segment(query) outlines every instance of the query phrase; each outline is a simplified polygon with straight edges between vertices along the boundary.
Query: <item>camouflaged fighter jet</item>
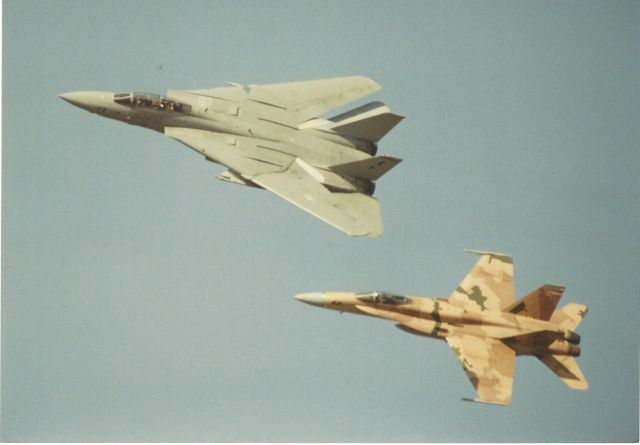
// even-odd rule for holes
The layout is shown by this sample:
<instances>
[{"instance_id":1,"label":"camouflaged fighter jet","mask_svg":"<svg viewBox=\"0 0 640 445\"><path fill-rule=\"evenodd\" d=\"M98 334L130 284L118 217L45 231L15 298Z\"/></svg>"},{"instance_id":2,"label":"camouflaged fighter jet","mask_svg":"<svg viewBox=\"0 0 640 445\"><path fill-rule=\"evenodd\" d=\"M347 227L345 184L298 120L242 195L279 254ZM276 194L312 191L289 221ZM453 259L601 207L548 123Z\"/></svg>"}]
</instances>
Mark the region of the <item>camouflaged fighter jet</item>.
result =
<instances>
[{"instance_id":1,"label":"camouflaged fighter jet","mask_svg":"<svg viewBox=\"0 0 640 445\"><path fill-rule=\"evenodd\" d=\"M376 237L382 235L383 228L378 201L373 196L376 181L402 160L389 156L376 156L378 141L404 117L392 113L382 102L372 102L327 120L316 117L382 88L364 76L348 77L288 83L243 86L232 82L226 87L197 90L168 91L167 96L134 92L115 93L90 91L61 94L61 98L92 113L158 131L181 142L202 155L208 160L229 168L217 178L232 183L266 189L349 235Z\"/></svg>"},{"instance_id":2,"label":"camouflaged fighter jet","mask_svg":"<svg viewBox=\"0 0 640 445\"><path fill-rule=\"evenodd\" d=\"M319 307L392 320L402 331L422 336L445 340L452 349L477 392L477 398L464 400L505 405L511 402L515 357L519 355L534 355L572 389L585 390L589 387L575 359L580 355L580 336L573 331L587 314L587 306L571 303L556 311L555 308L564 291L564 287L547 284L530 293L518 301L514 301L513 262L510 256L491 252L467 251L480 255L480 259L448 299L405 296L382 292L352 293L336 292L299 294L295 299Z\"/></svg>"}]
</instances>

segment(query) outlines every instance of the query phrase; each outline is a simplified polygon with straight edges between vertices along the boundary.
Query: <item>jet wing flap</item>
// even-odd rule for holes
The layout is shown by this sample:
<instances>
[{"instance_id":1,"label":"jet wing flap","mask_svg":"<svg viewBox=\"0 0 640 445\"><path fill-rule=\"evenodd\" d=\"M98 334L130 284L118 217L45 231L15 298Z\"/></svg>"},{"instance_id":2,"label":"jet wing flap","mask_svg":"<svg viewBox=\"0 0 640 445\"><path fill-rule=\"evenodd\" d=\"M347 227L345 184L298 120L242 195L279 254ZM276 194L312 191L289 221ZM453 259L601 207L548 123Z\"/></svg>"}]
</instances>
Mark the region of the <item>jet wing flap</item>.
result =
<instances>
[{"instance_id":1,"label":"jet wing flap","mask_svg":"<svg viewBox=\"0 0 640 445\"><path fill-rule=\"evenodd\" d=\"M514 366L515 362L515 352L499 340L491 338L456 334L446 337L447 342L456 355L467 376L475 388L478 396L474 401L507 405L511 402Z\"/></svg>"},{"instance_id":2,"label":"jet wing flap","mask_svg":"<svg viewBox=\"0 0 640 445\"><path fill-rule=\"evenodd\" d=\"M500 311L514 302L515 292L513 278L513 260L509 255L487 252L471 251L467 252L478 254L480 258L449 298L451 302L462 306L471 305L482 310Z\"/></svg>"},{"instance_id":3,"label":"jet wing flap","mask_svg":"<svg viewBox=\"0 0 640 445\"><path fill-rule=\"evenodd\" d=\"M291 112L296 113L298 122L302 122L318 116L338 107L372 93L381 89L379 84L363 76L350 76L346 77L296 82L261 85L251 85L249 96L252 99L286 109Z\"/></svg>"},{"instance_id":4,"label":"jet wing flap","mask_svg":"<svg viewBox=\"0 0 640 445\"><path fill-rule=\"evenodd\" d=\"M259 175L252 178L253 182L268 190L320 219L352 236L363 236L376 237L382 235L383 231L379 205L375 199L360 193L332 193L316 180L312 175L314 169L303 161L298 158L284 171Z\"/></svg>"}]
</instances>

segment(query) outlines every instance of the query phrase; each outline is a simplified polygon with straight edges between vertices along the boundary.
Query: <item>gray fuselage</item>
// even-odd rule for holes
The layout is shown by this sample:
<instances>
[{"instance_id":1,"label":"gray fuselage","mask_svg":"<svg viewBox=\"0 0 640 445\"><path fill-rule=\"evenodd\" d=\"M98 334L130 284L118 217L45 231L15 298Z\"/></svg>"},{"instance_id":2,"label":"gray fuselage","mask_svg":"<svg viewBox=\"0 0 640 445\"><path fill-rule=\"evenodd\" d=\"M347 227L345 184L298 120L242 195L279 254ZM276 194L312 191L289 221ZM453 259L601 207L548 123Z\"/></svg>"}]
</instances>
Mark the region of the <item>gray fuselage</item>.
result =
<instances>
[{"instance_id":1,"label":"gray fuselage","mask_svg":"<svg viewBox=\"0 0 640 445\"><path fill-rule=\"evenodd\" d=\"M289 125L281 123L284 111L270 105L251 101L250 106L243 107L243 101L235 101L207 96L186 91L170 91L167 97L142 93L91 92L68 93L60 96L71 103L101 116L154 130L163 133L166 127L176 127L197 129L252 138L259 140L287 143L287 150L281 153L282 165L298 157L317 167L324 168L332 165L366 159L375 154L376 144L343 136L329 131L316 129L311 126L300 129L293 123ZM274 115L274 121L257 115L264 116ZM256 107L264 108L261 113L256 113Z\"/></svg>"}]
</instances>

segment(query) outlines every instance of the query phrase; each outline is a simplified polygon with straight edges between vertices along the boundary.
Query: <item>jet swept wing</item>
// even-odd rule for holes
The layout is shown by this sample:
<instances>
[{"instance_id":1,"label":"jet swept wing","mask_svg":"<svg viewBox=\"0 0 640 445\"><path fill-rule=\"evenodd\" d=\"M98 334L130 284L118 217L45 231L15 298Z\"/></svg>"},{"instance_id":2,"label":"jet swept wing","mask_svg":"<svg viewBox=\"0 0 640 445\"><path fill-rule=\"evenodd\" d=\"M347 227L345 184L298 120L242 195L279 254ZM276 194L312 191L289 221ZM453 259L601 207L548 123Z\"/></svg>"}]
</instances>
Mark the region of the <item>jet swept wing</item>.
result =
<instances>
[{"instance_id":1,"label":"jet swept wing","mask_svg":"<svg viewBox=\"0 0 640 445\"><path fill-rule=\"evenodd\" d=\"M480 258L475 265L448 299L455 304L475 306L481 310L499 311L513 303L515 294L513 279L513 259L508 255L490 252L467 250L467 252L480 255Z\"/></svg>"},{"instance_id":2,"label":"jet swept wing","mask_svg":"<svg viewBox=\"0 0 640 445\"><path fill-rule=\"evenodd\" d=\"M445 337L447 342L456 355L467 376L475 388L479 397L472 401L505 404L511 403L512 395L513 373L515 361L515 351L497 339L467 335L457 334Z\"/></svg>"},{"instance_id":3,"label":"jet swept wing","mask_svg":"<svg viewBox=\"0 0 640 445\"><path fill-rule=\"evenodd\" d=\"M296 82L243 86L239 85L203 90L190 90L194 93L234 100L245 98L255 102L286 110L294 114L298 123L303 122L381 89L379 84L363 76L344 77Z\"/></svg>"}]
</instances>

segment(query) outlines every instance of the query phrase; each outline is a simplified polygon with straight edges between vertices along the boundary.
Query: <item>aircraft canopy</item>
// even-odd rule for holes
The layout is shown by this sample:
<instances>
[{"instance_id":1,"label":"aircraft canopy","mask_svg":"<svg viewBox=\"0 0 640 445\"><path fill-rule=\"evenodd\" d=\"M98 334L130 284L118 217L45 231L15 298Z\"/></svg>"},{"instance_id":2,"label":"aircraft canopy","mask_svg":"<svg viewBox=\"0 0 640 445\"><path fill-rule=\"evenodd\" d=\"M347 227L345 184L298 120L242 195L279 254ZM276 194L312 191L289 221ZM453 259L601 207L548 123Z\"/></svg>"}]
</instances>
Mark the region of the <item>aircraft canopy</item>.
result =
<instances>
[{"instance_id":1,"label":"aircraft canopy","mask_svg":"<svg viewBox=\"0 0 640 445\"><path fill-rule=\"evenodd\" d=\"M129 92L125 93L118 93L114 94L114 102L124 105L131 105L139 107L148 107L165 111L187 113L191 111L191 105L177 102L157 94L136 92Z\"/></svg>"},{"instance_id":2,"label":"aircraft canopy","mask_svg":"<svg viewBox=\"0 0 640 445\"><path fill-rule=\"evenodd\" d=\"M357 298L361 301L368 303L378 304L397 305L403 305L408 304L412 301L408 298L400 295L393 294L389 292L379 291L375 291L362 294L360 294Z\"/></svg>"}]
</instances>

